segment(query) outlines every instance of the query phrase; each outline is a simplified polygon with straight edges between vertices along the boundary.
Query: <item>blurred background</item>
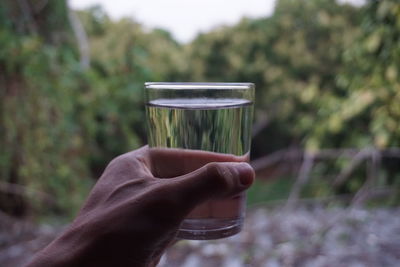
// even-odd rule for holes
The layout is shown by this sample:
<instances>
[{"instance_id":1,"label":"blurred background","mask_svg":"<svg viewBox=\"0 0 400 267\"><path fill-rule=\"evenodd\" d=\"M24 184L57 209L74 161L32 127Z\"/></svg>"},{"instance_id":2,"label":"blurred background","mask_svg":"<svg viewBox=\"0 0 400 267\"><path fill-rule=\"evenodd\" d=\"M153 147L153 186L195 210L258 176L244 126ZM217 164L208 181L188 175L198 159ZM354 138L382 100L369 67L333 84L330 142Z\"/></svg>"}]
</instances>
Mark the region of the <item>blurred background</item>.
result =
<instances>
[{"instance_id":1,"label":"blurred background","mask_svg":"<svg viewBox=\"0 0 400 267\"><path fill-rule=\"evenodd\" d=\"M146 143L143 85L144 81L195 81L252 82L256 84L256 98L251 157L258 178L248 194L248 214L245 228L241 234L224 240L204 242L184 241L169 250L159 266L400 266L400 2L396 0L342 1L325 0L229 1L131 1L1 0L0 5L0 266L20 266L57 235L76 213L94 183L112 158Z\"/></svg>"}]
</instances>

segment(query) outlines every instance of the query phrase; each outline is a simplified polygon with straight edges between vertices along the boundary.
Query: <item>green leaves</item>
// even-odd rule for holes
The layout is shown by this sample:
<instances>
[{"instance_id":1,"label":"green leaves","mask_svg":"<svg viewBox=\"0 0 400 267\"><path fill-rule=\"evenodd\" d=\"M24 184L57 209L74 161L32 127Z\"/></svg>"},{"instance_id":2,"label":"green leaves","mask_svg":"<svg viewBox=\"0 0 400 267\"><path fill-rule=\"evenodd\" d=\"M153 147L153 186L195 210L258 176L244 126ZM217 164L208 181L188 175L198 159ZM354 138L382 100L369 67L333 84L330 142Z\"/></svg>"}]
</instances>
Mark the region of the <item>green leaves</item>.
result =
<instances>
[{"instance_id":1,"label":"green leaves","mask_svg":"<svg viewBox=\"0 0 400 267\"><path fill-rule=\"evenodd\" d=\"M132 19L111 20L100 7L77 12L89 38L91 65L86 71L81 69L75 38L70 30L65 1L50 1L46 7L32 18L34 23L28 24L23 14L18 11L15 0L0 3L0 113L0 150L1 181L22 184L53 195L55 201L46 208L39 200L33 207L40 213L48 212L49 207L53 212L73 214L87 191L90 179L99 175L108 161L116 155L135 148L146 142L144 115L143 85L144 81L247 81L256 83L256 121L268 118L269 127L260 132L253 142L253 155L261 155L290 145L314 150L327 147L353 147L376 146L380 148L400 145L400 16L400 4L394 0L371 1L365 6L357 8L349 5L342 5L330 0L279 0L273 15L267 18L245 19L233 27L224 27L200 35L189 45L180 45L163 29L147 30ZM39 25L39 31L31 31L29 25ZM28 195L25 203L30 203L36 196ZM16 13L11 18L10 7L15 7ZM0 192L0 209L5 201Z\"/></svg>"}]
</instances>

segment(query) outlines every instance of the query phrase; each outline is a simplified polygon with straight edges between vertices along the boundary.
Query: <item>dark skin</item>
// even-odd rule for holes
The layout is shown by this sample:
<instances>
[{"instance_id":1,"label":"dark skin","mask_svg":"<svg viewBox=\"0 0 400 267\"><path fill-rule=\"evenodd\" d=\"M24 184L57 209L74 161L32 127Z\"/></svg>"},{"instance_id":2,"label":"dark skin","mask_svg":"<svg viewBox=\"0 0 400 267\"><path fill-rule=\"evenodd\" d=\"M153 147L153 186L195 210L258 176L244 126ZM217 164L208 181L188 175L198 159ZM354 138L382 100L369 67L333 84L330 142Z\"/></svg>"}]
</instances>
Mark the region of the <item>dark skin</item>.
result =
<instances>
[{"instance_id":1,"label":"dark skin","mask_svg":"<svg viewBox=\"0 0 400 267\"><path fill-rule=\"evenodd\" d=\"M44 249L38 253L28 265L29 267L50 266L155 266L166 248L174 242L179 226L183 220L197 205L209 200L233 196L247 189L254 180L254 172L244 157L206 152L171 149L150 149L146 146L120 156L111 161L94 187L81 210L73 222L60 236Z\"/></svg>"}]
</instances>

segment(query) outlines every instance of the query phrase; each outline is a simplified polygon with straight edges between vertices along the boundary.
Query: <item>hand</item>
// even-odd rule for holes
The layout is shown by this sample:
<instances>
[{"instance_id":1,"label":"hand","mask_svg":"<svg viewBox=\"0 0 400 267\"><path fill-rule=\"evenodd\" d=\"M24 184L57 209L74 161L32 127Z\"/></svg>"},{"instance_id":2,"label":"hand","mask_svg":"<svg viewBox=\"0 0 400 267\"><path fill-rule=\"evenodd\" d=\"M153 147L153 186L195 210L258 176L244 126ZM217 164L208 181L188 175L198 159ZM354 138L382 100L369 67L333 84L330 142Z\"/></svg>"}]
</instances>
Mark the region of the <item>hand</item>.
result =
<instances>
[{"instance_id":1,"label":"hand","mask_svg":"<svg viewBox=\"0 0 400 267\"><path fill-rule=\"evenodd\" d=\"M211 199L232 196L248 188L254 179L254 173L249 164L241 162L246 158L208 152L171 149L150 149L146 146L115 158L108 166L92 190L85 204L69 228L33 259L29 266L154 266L166 248L174 239L180 224L187 215L199 204ZM156 177L161 177L170 179L161 179Z\"/></svg>"}]
</instances>

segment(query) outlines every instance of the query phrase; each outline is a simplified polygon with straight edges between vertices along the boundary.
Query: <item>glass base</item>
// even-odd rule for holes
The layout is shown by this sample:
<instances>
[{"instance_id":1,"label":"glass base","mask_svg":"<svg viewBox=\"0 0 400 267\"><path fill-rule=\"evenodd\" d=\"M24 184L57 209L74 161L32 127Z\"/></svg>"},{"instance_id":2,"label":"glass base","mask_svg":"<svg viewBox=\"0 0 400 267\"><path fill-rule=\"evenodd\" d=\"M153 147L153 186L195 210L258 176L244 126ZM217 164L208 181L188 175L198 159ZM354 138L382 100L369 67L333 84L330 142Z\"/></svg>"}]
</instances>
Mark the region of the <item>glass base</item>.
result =
<instances>
[{"instance_id":1,"label":"glass base","mask_svg":"<svg viewBox=\"0 0 400 267\"><path fill-rule=\"evenodd\" d=\"M242 228L243 220L241 219L185 219L181 225L176 238L191 240L207 240L225 238L236 234L240 232Z\"/></svg>"}]
</instances>

